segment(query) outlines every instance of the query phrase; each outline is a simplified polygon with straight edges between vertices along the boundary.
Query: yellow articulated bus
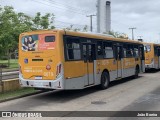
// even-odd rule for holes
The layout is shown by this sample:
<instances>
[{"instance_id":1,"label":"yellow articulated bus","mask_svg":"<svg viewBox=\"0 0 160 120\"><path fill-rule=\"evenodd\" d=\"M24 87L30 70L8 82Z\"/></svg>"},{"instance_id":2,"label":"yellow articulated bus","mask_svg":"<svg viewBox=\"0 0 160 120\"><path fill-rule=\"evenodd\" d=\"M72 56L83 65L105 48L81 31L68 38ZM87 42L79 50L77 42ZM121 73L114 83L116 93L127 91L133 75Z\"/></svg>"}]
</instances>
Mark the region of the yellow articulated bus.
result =
<instances>
[{"instance_id":1,"label":"yellow articulated bus","mask_svg":"<svg viewBox=\"0 0 160 120\"><path fill-rule=\"evenodd\" d=\"M159 44L149 43L144 43L145 58L145 68L148 69L154 68L155 69L160 69L160 45Z\"/></svg>"},{"instance_id":2,"label":"yellow articulated bus","mask_svg":"<svg viewBox=\"0 0 160 120\"><path fill-rule=\"evenodd\" d=\"M99 85L102 89L106 89L111 81L127 77L132 76L138 77L138 74L145 71L144 56L144 47L143 43L136 41L115 38L104 35L89 33L74 32L62 30L43 30L41 31L36 31L24 33L21 34L19 40L19 64L20 72L19 77L20 83L22 87L32 87L40 89L59 89L63 90L76 89L82 89L93 86Z\"/></svg>"}]
</instances>

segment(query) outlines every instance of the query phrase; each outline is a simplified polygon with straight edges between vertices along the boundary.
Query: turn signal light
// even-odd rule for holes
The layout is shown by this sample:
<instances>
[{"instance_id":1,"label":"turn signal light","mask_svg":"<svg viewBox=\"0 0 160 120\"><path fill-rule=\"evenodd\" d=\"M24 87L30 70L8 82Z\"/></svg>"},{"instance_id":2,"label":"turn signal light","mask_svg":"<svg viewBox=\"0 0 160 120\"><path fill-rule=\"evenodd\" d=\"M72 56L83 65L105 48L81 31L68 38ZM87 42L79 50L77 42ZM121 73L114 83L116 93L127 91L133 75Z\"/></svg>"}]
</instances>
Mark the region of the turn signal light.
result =
<instances>
[{"instance_id":1,"label":"turn signal light","mask_svg":"<svg viewBox=\"0 0 160 120\"><path fill-rule=\"evenodd\" d=\"M57 75L61 74L62 65L60 63L57 67L57 70L56 75L59 76Z\"/></svg>"}]
</instances>

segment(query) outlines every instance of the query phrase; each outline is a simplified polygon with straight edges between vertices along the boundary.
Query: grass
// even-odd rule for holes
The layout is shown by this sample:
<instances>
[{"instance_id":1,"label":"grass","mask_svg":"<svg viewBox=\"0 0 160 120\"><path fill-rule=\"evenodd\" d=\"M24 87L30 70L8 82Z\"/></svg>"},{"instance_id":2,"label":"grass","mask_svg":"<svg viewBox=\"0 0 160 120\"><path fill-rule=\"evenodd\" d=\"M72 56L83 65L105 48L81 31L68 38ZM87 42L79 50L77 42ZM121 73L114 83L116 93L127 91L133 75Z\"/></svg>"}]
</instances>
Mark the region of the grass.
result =
<instances>
[{"instance_id":1,"label":"grass","mask_svg":"<svg viewBox=\"0 0 160 120\"><path fill-rule=\"evenodd\" d=\"M18 60L16 59L11 59L10 62L10 66L7 68L4 69L14 69L18 68ZM0 60L0 64L7 65L8 65L8 60Z\"/></svg>"},{"instance_id":2,"label":"grass","mask_svg":"<svg viewBox=\"0 0 160 120\"><path fill-rule=\"evenodd\" d=\"M11 99L17 97L18 97L29 94L37 92L38 91L33 89L35 88L23 88L21 89L9 92L0 93L0 101L5 101L3 100Z\"/></svg>"}]
</instances>

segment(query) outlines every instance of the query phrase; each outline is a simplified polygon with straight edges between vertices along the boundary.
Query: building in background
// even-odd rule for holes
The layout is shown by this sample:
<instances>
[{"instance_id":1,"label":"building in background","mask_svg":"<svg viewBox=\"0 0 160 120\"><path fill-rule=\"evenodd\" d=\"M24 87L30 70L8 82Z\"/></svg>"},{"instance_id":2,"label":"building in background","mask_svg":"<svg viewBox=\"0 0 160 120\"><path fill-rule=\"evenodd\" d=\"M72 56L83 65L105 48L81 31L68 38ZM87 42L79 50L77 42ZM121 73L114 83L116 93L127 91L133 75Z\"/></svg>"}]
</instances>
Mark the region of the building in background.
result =
<instances>
[{"instance_id":1,"label":"building in background","mask_svg":"<svg viewBox=\"0 0 160 120\"><path fill-rule=\"evenodd\" d=\"M98 33L102 33L111 31L111 2L106 0L97 0L97 31Z\"/></svg>"}]
</instances>

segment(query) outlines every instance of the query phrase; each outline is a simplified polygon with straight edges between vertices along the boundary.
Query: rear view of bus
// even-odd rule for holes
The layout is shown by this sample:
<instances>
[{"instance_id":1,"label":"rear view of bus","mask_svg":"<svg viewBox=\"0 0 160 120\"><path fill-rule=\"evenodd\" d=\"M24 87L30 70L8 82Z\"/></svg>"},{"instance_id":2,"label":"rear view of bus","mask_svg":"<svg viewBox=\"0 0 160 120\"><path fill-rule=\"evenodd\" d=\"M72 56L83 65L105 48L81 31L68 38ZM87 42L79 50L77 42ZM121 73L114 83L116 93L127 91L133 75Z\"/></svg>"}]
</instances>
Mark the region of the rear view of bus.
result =
<instances>
[{"instance_id":1,"label":"rear view of bus","mask_svg":"<svg viewBox=\"0 0 160 120\"><path fill-rule=\"evenodd\" d=\"M160 45L155 44L151 43L146 43L144 44L145 48L144 47L145 51L145 67L146 69L150 69L154 68L155 69L159 69L160 67Z\"/></svg>"},{"instance_id":2,"label":"rear view of bus","mask_svg":"<svg viewBox=\"0 0 160 120\"><path fill-rule=\"evenodd\" d=\"M58 37L59 39L58 32L54 31L35 31L37 32L33 32L25 33L21 34L19 38L19 67L20 71L19 75L20 83L22 87L32 87L36 88L53 89L62 89L62 64L60 61L60 50L58 46L59 44Z\"/></svg>"}]
</instances>

